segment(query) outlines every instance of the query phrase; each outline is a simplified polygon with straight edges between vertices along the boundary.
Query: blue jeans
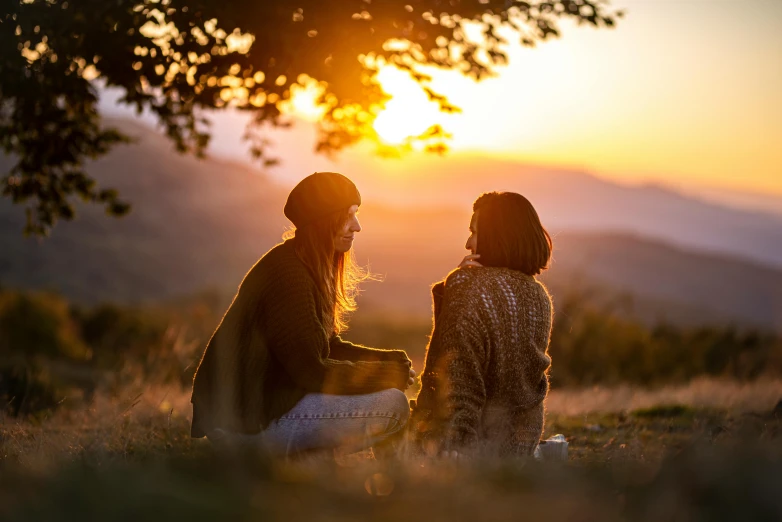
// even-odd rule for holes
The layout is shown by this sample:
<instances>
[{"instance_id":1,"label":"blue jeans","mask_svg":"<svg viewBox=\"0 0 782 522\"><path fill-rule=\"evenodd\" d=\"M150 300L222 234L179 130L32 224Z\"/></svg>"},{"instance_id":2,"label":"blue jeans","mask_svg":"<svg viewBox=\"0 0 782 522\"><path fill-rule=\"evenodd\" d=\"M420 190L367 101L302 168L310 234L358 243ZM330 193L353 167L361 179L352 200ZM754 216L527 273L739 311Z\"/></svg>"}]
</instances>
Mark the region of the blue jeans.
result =
<instances>
[{"instance_id":1,"label":"blue jeans","mask_svg":"<svg viewBox=\"0 0 782 522\"><path fill-rule=\"evenodd\" d=\"M388 389L378 392L361 395L332 395L315 393L306 395L291 410L268 426L266 430L257 435L224 434L225 442L238 442L244 444L261 444L274 454L286 456L323 450L337 449L345 453L356 452L380 443L403 428L409 417L409 405L404 393L396 389Z\"/></svg>"}]
</instances>

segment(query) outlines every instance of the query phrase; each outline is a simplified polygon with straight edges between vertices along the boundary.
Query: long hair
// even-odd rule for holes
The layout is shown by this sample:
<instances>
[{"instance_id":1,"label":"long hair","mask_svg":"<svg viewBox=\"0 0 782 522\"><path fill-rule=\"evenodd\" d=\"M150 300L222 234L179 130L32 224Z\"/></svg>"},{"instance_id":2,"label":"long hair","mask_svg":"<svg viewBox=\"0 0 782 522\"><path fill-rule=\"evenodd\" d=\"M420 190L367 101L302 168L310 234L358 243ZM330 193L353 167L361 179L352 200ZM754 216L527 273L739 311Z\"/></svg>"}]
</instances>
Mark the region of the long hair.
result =
<instances>
[{"instance_id":1,"label":"long hair","mask_svg":"<svg viewBox=\"0 0 782 522\"><path fill-rule=\"evenodd\" d=\"M481 255L478 260L483 266L512 268L529 275L537 275L548 266L552 255L553 245L550 235L542 225L538 215L531 203L522 195L510 192L489 192L481 195L474 203L473 210L478 213L477 230L477 253Z\"/></svg>"},{"instance_id":2,"label":"long hair","mask_svg":"<svg viewBox=\"0 0 782 522\"><path fill-rule=\"evenodd\" d=\"M327 337L344 331L347 327L347 315L356 310L356 298L359 292L359 283L371 277L367 271L356 264L352 249L343 253L335 251L334 238L349 218L348 209L344 209L299 228L295 228L284 235L286 239L293 238L297 255L308 269L316 284L319 294L319 311L320 319Z\"/></svg>"}]
</instances>

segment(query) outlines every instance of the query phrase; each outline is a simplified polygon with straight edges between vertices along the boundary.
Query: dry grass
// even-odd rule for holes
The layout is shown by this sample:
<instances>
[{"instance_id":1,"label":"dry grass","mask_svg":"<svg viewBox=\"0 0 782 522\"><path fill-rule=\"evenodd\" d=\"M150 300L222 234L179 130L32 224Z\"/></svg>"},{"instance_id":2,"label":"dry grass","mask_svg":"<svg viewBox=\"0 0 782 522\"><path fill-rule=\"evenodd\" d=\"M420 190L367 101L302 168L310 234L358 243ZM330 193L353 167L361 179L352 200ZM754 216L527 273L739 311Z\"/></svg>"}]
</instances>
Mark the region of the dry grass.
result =
<instances>
[{"instance_id":1,"label":"dry grass","mask_svg":"<svg viewBox=\"0 0 782 522\"><path fill-rule=\"evenodd\" d=\"M43 470L50 466L64 461L83 460L102 463L132 460L136 456L148 454L186 453L198 445L189 436L190 412L189 395L182 391L165 387L154 387L145 389L130 389L116 398L98 393L93 403L86 407L63 408L45 417L20 420L8 417L0 417L0 464L13 462L26 469Z\"/></svg>"},{"instance_id":2,"label":"dry grass","mask_svg":"<svg viewBox=\"0 0 782 522\"><path fill-rule=\"evenodd\" d=\"M4 417L0 422L0 520L106 520L121 517L148 520L257 520L263 518L292 520L508 520L523 514L553 520L656 520L680 519L749 520L771 514L782 516L782 500L767 487L782 480L782 419L768 414L782 388L778 381L742 385L717 381L697 381L685 386L649 391L620 388L552 392L549 404L547 435L560 432L569 437L571 461L568 466L515 461L435 462L379 462L363 457L313 462L274 462L261 455L216 454L207 441L189 439L189 394L164 388L129 390L114 400L101 395L89 408L62 409L45 419L21 421Z\"/></svg>"},{"instance_id":3,"label":"dry grass","mask_svg":"<svg viewBox=\"0 0 782 522\"><path fill-rule=\"evenodd\" d=\"M682 385L669 385L654 389L648 389L627 385L615 387L596 386L591 388L579 389L553 390L547 400L547 411L558 415L577 416L593 413L615 413L668 404L679 404L699 408L722 410L737 412L769 412L782 398L782 379L761 380L744 383L728 380L701 378Z\"/></svg>"},{"instance_id":4,"label":"dry grass","mask_svg":"<svg viewBox=\"0 0 782 522\"><path fill-rule=\"evenodd\" d=\"M770 380L745 383L700 378L686 385L647 389L629 386L552 391L547 401L547 427L545 437L561 432L570 440L572 458L598 462L607 457L603 451L624 443L638 445L640 438L653 439L644 453L662 458L673 440L679 447L689 439L717 425L726 425L751 413L767 414L782 397L782 380ZM189 437L190 407L188 392L168 387L135 387L114 398L99 394L88 407L63 408L42 418L23 420L0 416L0 465L13 463L30 470L43 470L56 463L85 460L96 463L128 462L141 458L188 454L207 451L208 443L203 440L194 440ZM700 413L695 419L691 414L675 419L683 428L671 434L669 416L663 415L663 426L652 425L657 419L627 419L634 411L667 405L679 405ZM655 438L657 429L665 432L663 438Z\"/></svg>"}]
</instances>

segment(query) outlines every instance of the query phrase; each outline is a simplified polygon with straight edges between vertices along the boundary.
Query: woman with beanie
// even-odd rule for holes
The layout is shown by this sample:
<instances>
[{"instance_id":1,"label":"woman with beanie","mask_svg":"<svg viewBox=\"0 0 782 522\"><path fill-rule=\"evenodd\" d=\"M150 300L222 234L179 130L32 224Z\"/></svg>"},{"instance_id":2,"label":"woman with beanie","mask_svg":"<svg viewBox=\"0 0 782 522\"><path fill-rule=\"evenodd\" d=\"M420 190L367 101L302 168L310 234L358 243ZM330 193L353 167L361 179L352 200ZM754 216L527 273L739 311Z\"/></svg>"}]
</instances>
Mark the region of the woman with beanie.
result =
<instances>
[{"instance_id":1,"label":"woman with beanie","mask_svg":"<svg viewBox=\"0 0 782 522\"><path fill-rule=\"evenodd\" d=\"M413 382L415 374L404 351L371 349L344 341L338 335L345 326L345 314L355 308L356 283L361 279L350 252L355 233L361 230L356 214L362 198L352 181L339 174L322 172L306 177L290 193L283 213L295 224L294 236L268 251L245 276L233 301L210 340L194 377L192 436L258 442L274 452L287 454L326 449L357 451L380 442L403 427L410 413L403 390Z\"/></svg>"},{"instance_id":2,"label":"woman with beanie","mask_svg":"<svg viewBox=\"0 0 782 522\"><path fill-rule=\"evenodd\" d=\"M430 455L485 453L492 455L531 455L542 434L544 422L544 400L548 391L548 371L551 361L547 353L552 322L553 307L547 289L534 277L549 265L553 243L530 202L518 193L494 193L482 194L474 204L466 248L471 252L447 278L433 287L434 313L434 329L427 351L421 391L415 401L410 425L417 448Z\"/></svg>"}]
</instances>

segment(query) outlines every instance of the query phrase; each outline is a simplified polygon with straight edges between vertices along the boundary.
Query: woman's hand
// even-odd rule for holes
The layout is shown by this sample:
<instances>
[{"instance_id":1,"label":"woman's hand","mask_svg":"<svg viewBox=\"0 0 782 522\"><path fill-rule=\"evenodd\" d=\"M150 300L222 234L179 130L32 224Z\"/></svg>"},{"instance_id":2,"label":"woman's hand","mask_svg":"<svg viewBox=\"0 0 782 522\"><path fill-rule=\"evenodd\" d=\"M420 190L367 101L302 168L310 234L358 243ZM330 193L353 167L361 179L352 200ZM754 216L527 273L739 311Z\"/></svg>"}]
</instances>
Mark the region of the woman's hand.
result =
<instances>
[{"instance_id":1,"label":"woman's hand","mask_svg":"<svg viewBox=\"0 0 782 522\"><path fill-rule=\"evenodd\" d=\"M476 259L480 258L480 254L471 254L466 256L465 256L461 263L459 264L459 268L470 267L483 267Z\"/></svg>"},{"instance_id":2,"label":"woman's hand","mask_svg":"<svg viewBox=\"0 0 782 522\"><path fill-rule=\"evenodd\" d=\"M415 370L412 369L412 366L409 370L409 377L407 382L408 386L412 386L415 384L416 374Z\"/></svg>"},{"instance_id":3,"label":"woman's hand","mask_svg":"<svg viewBox=\"0 0 782 522\"><path fill-rule=\"evenodd\" d=\"M389 350L385 352L389 355L387 355L387 360L396 361L400 362L405 363L409 366L412 366L412 362L409 358L406 352L402 350Z\"/></svg>"}]
</instances>

